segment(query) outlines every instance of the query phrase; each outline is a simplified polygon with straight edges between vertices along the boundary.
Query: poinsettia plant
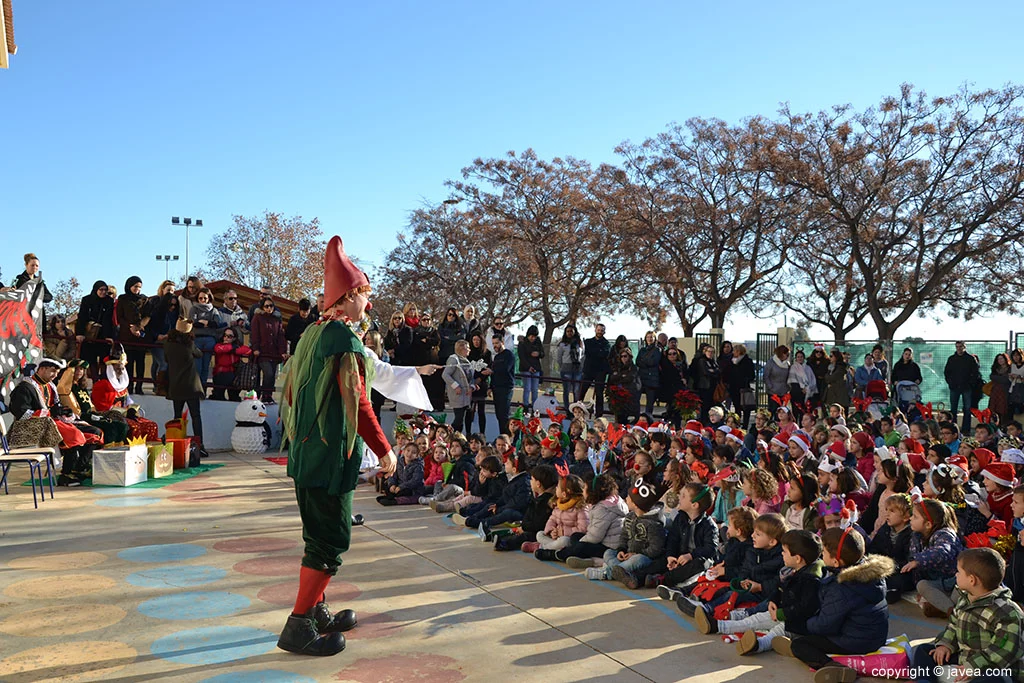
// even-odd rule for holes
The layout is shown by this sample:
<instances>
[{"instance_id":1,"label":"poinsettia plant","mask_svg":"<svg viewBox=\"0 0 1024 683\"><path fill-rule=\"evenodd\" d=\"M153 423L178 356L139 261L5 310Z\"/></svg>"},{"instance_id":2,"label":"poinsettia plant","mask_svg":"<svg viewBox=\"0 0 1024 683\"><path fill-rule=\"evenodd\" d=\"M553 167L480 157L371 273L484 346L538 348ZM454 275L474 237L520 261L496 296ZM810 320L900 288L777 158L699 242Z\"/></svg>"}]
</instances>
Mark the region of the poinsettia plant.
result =
<instances>
[{"instance_id":1,"label":"poinsettia plant","mask_svg":"<svg viewBox=\"0 0 1024 683\"><path fill-rule=\"evenodd\" d=\"M606 389L606 396L613 415L619 415L628 414L631 409L631 405L633 401L633 397L630 391L620 385L608 385Z\"/></svg>"},{"instance_id":2,"label":"poinsettia plant","mask_svg":"<svg viewBox=\"0 0 1024 683\"><path fill-rule=\"evenodd\" d=\"M683 418L688 420L696 416L701 407L701 399L695 392L684 389L677 392L674 397L675 406L680 412Z\"/></svg>"}]
</instances>

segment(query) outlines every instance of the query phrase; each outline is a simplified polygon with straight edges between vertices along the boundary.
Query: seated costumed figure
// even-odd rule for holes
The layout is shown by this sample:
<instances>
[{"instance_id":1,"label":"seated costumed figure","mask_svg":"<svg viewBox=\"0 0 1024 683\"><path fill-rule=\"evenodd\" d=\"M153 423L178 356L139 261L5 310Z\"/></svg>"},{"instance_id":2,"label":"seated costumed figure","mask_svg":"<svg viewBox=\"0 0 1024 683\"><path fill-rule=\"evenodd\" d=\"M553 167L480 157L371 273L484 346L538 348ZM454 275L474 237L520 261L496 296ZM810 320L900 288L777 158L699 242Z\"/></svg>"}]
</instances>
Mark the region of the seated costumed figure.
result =
<instances>
[{"instance_id":1,"label":"seated costumed figure","mask_svg":"<svg viewBox=\"0 0 1024 683\"><path fill-rule=\"evenodd\" d=\"M59 397L62 405L71 409L80 421L98 428L102 433L102 443L109 445L118 445L126 443L128 439L129 427L124 417L115 411L109 418L95 412L90 392L87 387L89 362L77 359L70 362L57 383Z\"/></svg>"},{"instance_id":2,"label":"seated costumed figure","mask_svg":"<svg viewBox=\"0 0 1024 683\"><path fill-rule=\"evenodd\" d=\"M45 358L39 363L34 376L25 378L11 391L10 408L15 419L10 438L12 447L31 446L59 446L63 457L62 471L57 483L65 486L78 485L85 479L91 477L93 444L88 443L85 433L70 423L73 412L59 404L57 389L53 382L58 372L65 367L64 361ZM56 444L48 441L55 428L59 440Z\"/></svg>"},{"instance_id":3,"label":"seated costumed figure","mask_svg":"<svg viewBox=\"0 0 1024 683\"><path fill-rule=\"evenodd\" d=\"M158 439L158 427L156 423L143 417L129 394L131 378L126 369L127 357L122 345L114 343L110 355L104 359L106 374L95 382L92 393L92 402L96 410L106 418L115 420L122 412L129 428L129 437L134 438L141 436L154 441Z\"/></svg>"}]
</instances>

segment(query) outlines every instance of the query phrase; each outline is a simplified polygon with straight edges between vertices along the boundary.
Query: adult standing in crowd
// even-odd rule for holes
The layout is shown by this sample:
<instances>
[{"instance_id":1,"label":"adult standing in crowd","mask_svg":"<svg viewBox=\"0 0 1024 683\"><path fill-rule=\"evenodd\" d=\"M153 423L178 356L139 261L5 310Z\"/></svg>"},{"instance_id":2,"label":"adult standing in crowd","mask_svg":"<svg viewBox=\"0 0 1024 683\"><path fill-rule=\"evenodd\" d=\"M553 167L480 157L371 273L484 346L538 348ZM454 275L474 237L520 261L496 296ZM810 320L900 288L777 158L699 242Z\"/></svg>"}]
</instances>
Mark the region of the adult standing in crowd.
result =
<instances>
[{"instance_id":1,"label":"adult standing in crowd","mask_svg":"<svg viewBox=\"0 0 1024 683\"><path fill-rule=\"evenodd\" d=\"M466 428L466 413L471 404L474 385L474 372L468 358L470 347L468 342L460 339L454 343L454 351L448 358L442 376L445 383L448 402L454 410L454 416L453 429L458 432L471 431L471 428Z\"/></svg>"},{"instance_id":2,"label":"adult standing in crowd","mask_svg":"<svg viewBox=\"0 0 1024 683\"><path fill-rule=\"evenodd\" d=\"M774 350L773 357L765 364L763 375L766 394L769 396L768 403L769 410L774 416L781 404L771 396L782 396L789 393L790 349L784 345L780 345Z\"/></svg>"},{"instance_id":3,"label":"adult standing in crowd","mask_svg":"<svg viewBox=\"0 0 1024 683\"><path fill-rule=\"evenodd\" d=\"M481 325L476 316L476 312L474 306L470 305L465 305L460 319L460 323L462 327L463 339L470 340L473 334L478 333L482 333Z\"/></svg>"},{"instance_id":4,"label":"adult standing in crowd","mask_svg":"<svg viewBox=\"0 0 1024 683\"><path fill-rule=\"evenodd\" d=\"M894 386L899 382L904 381L908 381L920 385L923 380L922 374L919 366L913 359L914 353L911 348L907 347L903 349L900 359L893 364L891 371L891 380Z\"/></svg>"},{"instance_id":5,"label":"adult standing in crowd","mask_svg":"<svg viewBox=\"0 0 1024 683\"><path fill-rule=\"evenodd\" d=\"M391 316L388 327L383 337L383 346L389 355L392 363L396 365L407 365L404 358L399 351L401 341L400 336L401 332L405 325L403 312L395 311Z\"/></svg>"},{"instance_id":6,"label":"adult standing in crowd","mask_svg":"<svg viewBox=\"0 0 1024 683\"><path fill-rule=\"evenodd\" d=\"M559 375L563 385L563 404L568 414L570 401L579 401L583 399L580 393L580 382L582 378L584 355L584 346L575 324L568 323L563 332L563 336L557 348L557 363Z\"/></svg>"},{"instance_id":7,"label":"adult standing in crowd","mask_svg":"<svg viewBox=\"0 0 1024 683\"><path fill-rule=\"evenodd\" d=\"M94 377L100 364L100 360L108 354L114 335L114 326L113 322L114 302L109 295L109 289L105 281L99 280L93 284L90 294L84 297L81 302L75 327L77 341L80 343L80 357L88 362Z\"/></svg>"},{"instance_id":8,"label":"adult standing in crowd","mask_svg":"<svg viewBox=\"0 0 1024 683\"><path fill-rule=\"evenodd\" d=\"M455 353L455 346L457 341L468 339L463 330L463 326L454 307L449 307L446 311L444 319L438 326L438 333L440 341L439 346L438 357L440 361L445 361Z\"/></svg>"},{"instance_id":9,"label":"adult standing in crowd","mask_svg":"<svg viewBox=\"0 0 1024 683\"><path fill-rule=\"evenodd\" d=\"M324 296L322 292L318 292L315 297L315 305L312 307L311 312L314 322L320 318L324 311Z\"/></svg>"},{"instance_id":10,"label":"adult standing in crowd","mask_svg":"<svg viewBox=\"0 0 1024 683\"><path fill-rule=\"evenodd\" d=\"M362 337L364 349L372 352L371 359L390 366L390 358L383 346L383 340L379 331L373 330L368 330ZM382 408L386 397L380 392L371 386L370 399L374 414L379 422L381 417ZM360 334L356 332L357 338ZM374 366L377 367L376 361Z\"/></svg>"},{"instance_id":11,"label":"adult standing in crowd","mask_svg":"<svg viewBox=\"0 0 1024 683\"><path fill-rule=\"evenodd\" d=\"M884 376L876 366L874 355L869 353L864 356L864 364L856 370L854 379L856 387L857 394L862 397L866 395L867 387L870 382L875 381L884 381Z\"/></svg>"},{"instance_id":12,"label":"adult standing in crowd","mask_svg":"<svg viewBox=\"0 0 1024 683\"><path fill-rule=\"evenodd\" d=\"M430 313L425 312L419 316L418 325L412 331L412 338L409 355L410 365L419 366L434 365L438 364L438 354L440 343L440 336L438 330L432 326L433 319ZM435 412L441 412L445 410L445 390L444 381L439 373L423 376L423 383Z\"/></svg>"},{"instance_id":13,"label":"adult standing in crowd","mask_svg":"<svg viewBox=\"0 0 1024 683\"><path fill-rule=\"evenodd\" d=\"M489 389L489 377L487 373L481 371L474 374L474 389L472 395L472 401L467 411L466 426L467 431L472 431L472 425L474 413L478 416L479 433L486 434L486 410L487 396ZM483 363L483 370L490 370L492 366L492 353L480 330L470 335L468 361Z\"/></svg>"},{"instance_id":14,"label":"adult standing in crowd","mask_svg":"<svg viewBox=\"0 0 1024 683\"><path fill-rule=\"evenodd\" d=\"M825 377L828 373L828 368L830 364L830 358L826 355L824 345L819 343L814 345L812 352L807 361L816 379L817 392L818 398L823 397L825 386Z\"/></svg>"},{"instance_id":15,"label":"adult standing in crowd","mask_svg":"<svg viewBox=\"0 0 1024 683\"><path fill-rule=\"evenodd\" d=\"M962 398L963 407L962 422L962 432L966 435L970 433L971 423L971 408L973 404L973 389L980 375L980 371L977 359L967 352L965 342L957 341L955 345L955 353L948 358L944 370L944 375L950 394L950 410L955 418Z\"/></svg>"},{"instance_id":16,"label":"adult standing in crowd","mask_svg":"<svg viewBox=\"0 0 1024 683\"><path fill-rule=\"evenodd\" d=\"M1010 353L1010 392L1009 397L1012 414L1016 414L1024 412L1024 353L1021 349L1017 348Z\"/></svg>"},{"instance_id":17,"label":"adult standing in crowd","mask_svg":"<svg viewBox=\"0 0 1024 683\"><path fill-rule=\"evenodd\" d=\"M799 423L807 403L813 400L818 389L817 380L813 371L807 361L805 353L802 349L798 349L793 355L794 361L791 365L788 380L789 391L791 395L795 418Z\"/></svg>"},{"instance_id":18,"label":"adult standing in crowd","mask_svg":"<svg viewBox=\"0 0 1024 683\"><path fill-rule=\"evenodd\" d=\"M536 325L529 325L526 336L521 342L517 350L519 361L519 372L523 379L523 404L526 409L531 410L538 398L540 378L542 374L542 364L541 360L544 356L544 348L539 336L539 331Z\"/></svg>"},{"instance_id":19,"label":"adult standing in crowd","mask_svg":"<svg viewBox=\"0 0 1024 683\"><path fill-rule=\"evenodd\" d=\"M756 370L744 344L737 344L732 346L732 357L727 362L732 367L728 385L734 411L740 414L742 428L747 428L752 410L756 407L748 401L744 403L743 397L745 392L749 392L756 377Z\"/></svg>"},{"instance_id":20,"label":"adult standing in crowd","mask_svg":"<svg viewBox=\"0 0 1024 683\"><path fill-rule=\"evenodd\" d=\"M287 324L285 333L289 348L289 354L294 355L296 347L301 336L308 326L315 321L311 311L312 306L308 298L302 298L298 303L298 312L291 316Z\"/></svg>"},{"instance_id":21,"label":"adult standing in crowd","mask_svg":"<svg viewBox=\"0 0 1024 683\"><path fill-rule=\"evenodd\" d=\"M174 294L175 288L173 281L165 280L160 284L156 295L148 299L144 308L144 317L148 318L144 333L144 341L151 346L150 351L152 359L151 368L151 375L154 382L154 394L165 395L167 383L167 365L164 353L164 343L170 330L174 328L178 318L179 304L178 297Z\"/></svg>"},{"instance_id":22,"label":"adult standing in crowd","mask_svg":"<svg viewBox=\"0 0 1024 683\"><path fill-rule=\"evenodd\" d=\"M584 357L582 379L580 390L577 400L584 401L589 388L593 385L595 390L595 417L601 417L604 412L604 393L606 381L610 372L609 357L611 346L605 335L606 329L604 324L598 323L595 327L594 337L587 339L584 344Z\"/></svg>"},{"instance_id":23,"label":"adult standing in crowd","mask_svg":"<svg viewBox=\"0 0 1024 683\"><path fill-rule=\"evenodd\" d=\"M273 305L273 315L283 323L283 315L276 305L273 296L272 288L269 286L264 286L260 288L260 294L258 299L250 308L248 312L249 321L253 320L257 313L263 314L263 304L264 300L269 299Z\"/></svg>"},{"instance_id":24,"label":"adult standing in crowd","mask_svg":"<svg viewBox=\"0 0 1024 683\"><path fill-rule=\"evenodd\" d=\"M244 333L249 330L249 317L246 312L238 303L238 298L237 293L233 290L227 290L223 296L223 306L218 308L218 312L223 322L229 327L233 328L236 333L236 337L240 343L244 341Z\"/></svg>"},{"instance_id":25,"label":"adult standing in crowd","mask_svg":"<svg viewBox=\"0 0 1024 683\"><path fill-rule=\"evenodd\" d=\"M616 407L616 421L623 425L628 424L638 418L640 413L640 397L642 386L638 367L634 364L631 350L627 347L619 349L617 362L609 376L608 381L609 390L620 389L625 391L629 398Z\"/></svg>"},{"instance_id":26,"label":"adult standing in crowd","mask_svg":"<svg viewBox=\"0 0 1024 683\"><path fill-rule=\"evenodd\" d=\"M1010 387L1010 360L1006 353L999 353L994 360L990 372L991 387L988 408L999 417L999 426L1004 427L1014 418L1011 410L1009 397Z\"/></svg>"},{"instance_id":27,"label":"adult standing in crowd","mask_svg":"<svg viewBox=\"0 0 1024 683\"><path fill-rule=\"evenodd\" d=\"M653 416L655 403L660 385L660 366L662 354L657 342L656 334L652 331L648 331L644 337L644 342L636 357L636 364L641 384L641 390L645 398L645 410L648 415Z\"/></svg>"},{"instance_id":28,"label":"adult standing in crowd","mask_svg":"<svg viewBox=\"0 0 1024 683\"><path fill-rule=\"evenodd\" d=\"M222 322L213 304L213 294L208 288L202 287L198 292L188 317L192 321L196 347L203 353L196 363L202 385L206 386L210 371L214 348L226 324Z\"/></svg>"},{"instance_id":29,"label":"adult standing in crowd","mask_svg":"<svg viewBox=\"0 0 1024 683\"><path fill-rule=\"evenodd\" d=\"M681 426L681 413L676 406L675 397L678 392L686 388L686 379L688 371L682 352L669 344L662 355L659 368L659 390L661 398L666 404L665 418L677 429Z\"/></svg>"},{"instance_id":30,"label":"adult standing in crowd","mask_svg":"<svg viewBox=\"0 0 1024 683\"><path fill-rule=\"evenodd\" d=\"M694 389L701 399L701 422L707 422L709 409L714 403L714 392L720 380L721 372L717 361L714 347L709 344L703 344L690 368Z\"/></svg>"},{"instance_id":31,"label":"adult standing in crowd","mask_svg":"<svg viewBox=\"0 0 1024 683\"><path fill-rule=\"evenodd\" d=\"M272 405L278 367L280 363L288 358L287 342L280 317L275 316L275 305L268 296L260 302L258 312L252 319L251 328L251 346L253 355L258 361L261 380L261 401Z\"/></svg>"},{"instance_id":32,"label":"adult standing in crowd","mask_svg":"<svg viewBox=\"0 0 1024 683\"><path fill-rule=\"evenodd\" d=\"M191 309L197 298L199 290L203 288L203 284L201 280L198 276L189 276L186 281L186 285L179 296L179 309L182 317L190 319Z\"/></svg>"},{"instance_id":33,"label":"adult standing in crowd","mask_svg":"<svg viewBox=\"0 0 1024 683\"><path fill-rule=\"evenodd\" d=\"M26 253L24 257L25 270L14 279L13 288L21 288L27 283L37 278L41 278L40 262L37 256L33 253ZM52 295L43 281L41 296L44 304L49 304L52 300ZM45 308L42 317L42 329L48 329Z\"/></svg>"},{"instance_id":34,"label":"adult standing in crowd","mask_svg":"<svg viewBox=\"0 0 1024 683\"><path fill-rule=\"evenodd\" d=\"M491 340L493 351L491 370L485 370L482 374L489 375L491 379L491 390L494 400L495 412L500 434L508 434L509 413L515 381L515 356L513 352L505 347L503 334L499 332L494 334Z\"/></svg>"},{"instance_id":35,"label":"adult standing in crowd","mask_svg":"<svg viewBox=\"0 0 1024 683\"><path fill-rule=\"evenodd\" d=\"M143 394L142 380L145 376L145 364L146 348L138 345L143 341L146 326L150 321L144 317L147 299L142 293L143 281L137 276L130 276L125 283L125 290L117 299L115 306L115 313L118 324L118 338L124 348L127 361L126 369L129 378L135 380L134 394Z\"/></svg>"},{"instance_id":36,"label":"adult standing in crowd","mask_svg":"<svg viewBox=\"0 0 1024 683\"><path fill-rule=\"evenodd\" d=\"M503 339L503 343L505 348L510 351L515 352L515 338L513 333L507 328L504 316L498 315L494 319L490 328L485 333L485 339L492 339L494 334L500 334Z\"/></svg>"},{"instance_id":37,"label":"adult standing in crowd","mask_svg":"<svg viewBox=\"0 0 1024 683\"><path fill-rule=\"evenodd\" d=\"M718 357L718 362L721 373L720 379L720 383L725 385L727 389L731 387L732 378L731 376L734 368L733 357L733 344L727 340L721 341ZM729 395L729 399L733 411L738 413L738 405L732 398L732 394L730 390Z\"/></svg>"},{"instance_id":38,"label":"adult standing in crowd","mask_svg":"<svg viewBox=\"0 0 1024 683\"><path fill-rule=\"evenodd\" d=\"M170 331L164 344L164 351L168 366L168 381L166 398L172 402L175 420L182 417L183 410L187 405L194 435L203 443L203 428L201 412L201 401L206 395L194 362L203 354L194 344L193 325L189 319L179 319L176 323L175 328Z\"/></svg>"},{"instance_id":39,"label":"adult standing in crowd","mask_svg":"<svg viewBox=\"0 0 1024 683\"><path fill-rule=\"evenodd\" d=\"M882 377L883 381L889 382L889 376L890 366L885 354L885 347L880 343L873 346L871 354L873 359L874 367L877 368Z\"/></svg>"},{"instance_id":40,"label":"adult standing in crowd","mask_svg":"<svg viewBox=\"0 0 1024 683\"><path fill-rule=\"evenodd\" d=\"M848 368L841 351L837 348L833 348L831 354L827 371L823 379L824 383L822 400L824 405L838 404L846 408L850 407L851 401L849 386L847 382Z\"/></svg>"}]
</instances>

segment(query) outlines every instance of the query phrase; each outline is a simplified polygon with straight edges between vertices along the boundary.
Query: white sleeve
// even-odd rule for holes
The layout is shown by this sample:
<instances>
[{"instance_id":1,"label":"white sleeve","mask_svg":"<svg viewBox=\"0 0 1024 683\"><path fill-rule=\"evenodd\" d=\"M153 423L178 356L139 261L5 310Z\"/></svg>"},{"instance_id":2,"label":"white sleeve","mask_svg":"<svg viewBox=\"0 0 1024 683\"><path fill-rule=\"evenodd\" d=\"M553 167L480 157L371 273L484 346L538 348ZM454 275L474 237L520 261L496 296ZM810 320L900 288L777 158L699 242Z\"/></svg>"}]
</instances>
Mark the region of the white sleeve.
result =
<instances>
[{"instance_id":1,"label":"white sleeve","mask_svg":"<svg viewBox=\"0 0 1024 683\"><path fill-rule=\"evenodd\" d=\"M387 398L413 407L419 410L429 411L433 410L429 397L423 385L421 377L414 367L396 366L383 362L371 351L367 349L367 356L373 360L375 374L371 387L379 392Z\"/></svg>"}]
</instances>

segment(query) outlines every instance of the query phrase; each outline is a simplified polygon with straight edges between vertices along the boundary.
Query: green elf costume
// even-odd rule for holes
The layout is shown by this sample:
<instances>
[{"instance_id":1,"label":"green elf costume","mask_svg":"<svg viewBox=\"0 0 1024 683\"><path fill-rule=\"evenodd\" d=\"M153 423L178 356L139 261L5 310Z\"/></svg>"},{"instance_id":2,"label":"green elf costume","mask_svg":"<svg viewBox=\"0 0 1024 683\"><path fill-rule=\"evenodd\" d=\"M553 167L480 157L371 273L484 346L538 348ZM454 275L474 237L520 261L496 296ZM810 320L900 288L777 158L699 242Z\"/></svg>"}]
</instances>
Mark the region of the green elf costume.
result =
<instances>
[{"instance_id":1,"label":"green elf costume","mask_svg":"<svg viewBox=\"0 0 1024 683\"><path fill-rule=\"evenodd\" d=\"M332 302L322 318L304 332L286 368L281 414L288 451L287 473L294 481L305 545L296 604L278 641L279 648L295 653L322 656L334 655L346 647L343 633L357 624L355 611L348 609L332 615L323 593L342 562L341 555L350 548L353 493L356 485L364 442L380 459L383 470L394 469L396 459L367 398L373 378L373 367L349 324L361 321L370 306L366 298L371 290L367 276L345 255L341 238L331 237L325 257L325 301Z\"/></svg>"}]
</instances>

